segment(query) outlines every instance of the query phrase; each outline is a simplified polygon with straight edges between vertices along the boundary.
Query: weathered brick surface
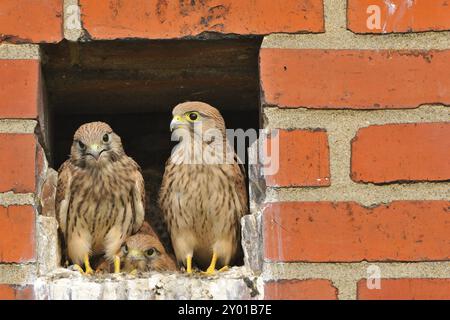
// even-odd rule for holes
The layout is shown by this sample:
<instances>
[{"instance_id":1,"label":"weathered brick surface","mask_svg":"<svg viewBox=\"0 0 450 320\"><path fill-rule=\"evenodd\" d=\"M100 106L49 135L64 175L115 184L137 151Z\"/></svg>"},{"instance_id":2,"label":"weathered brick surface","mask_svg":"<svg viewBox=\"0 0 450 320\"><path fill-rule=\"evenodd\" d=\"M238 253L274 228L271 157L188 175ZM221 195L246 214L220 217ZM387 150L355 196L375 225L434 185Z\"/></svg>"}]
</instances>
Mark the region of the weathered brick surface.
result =
<instances>
[{"instance_id":1,"label":"weathered brick surface","mask_svg":"<svg viewBox=\"0 0 450 320\"><path fill-rule=\"evenodd\" d=\"M370 109L397 108L414 108L422 104L431 103L439 103L450 104L450 79L448 75L450 71L450 50L438 51L420 51L416 50L408 51L403 50L399 51L381 50L377 51L365 50L323 50L315 49L311 50L293 49L261 49L260 60L261 78L264 102L268 105L275 105L281 107L333 108Z\"/></svg>"},{"instance_id":2,"label":"weathered brick surface","mask_svg":"<svg viewBox=\"0 0 450 320\"><path fill-rule=\"evenodd\" d=\"M36 163L37 157L36 140L33 134L0 134L0 168L3 168L0 172L0 192L13 191L17 193L28 193L36 191L36 171L37 166Z\"/></svg>"},{"instance_id":3,"label":"weathered brick surface","mask_svg":"<svg viewBox=\"0 0 450 320\"><path fill-rule=\"evenodd\" d=\"M35 246L36 241L35 236L35 213L32 206L12 206L6 207L0 206L0 233L1 237L0 246L0 263L17 263L35 261Z\"/></svg>"},{"instance_id":4,"label":"weathered brick surface","mask_svg":"<svg viewBox=\"0 0 450 320\"><path fill-rule=\"evenodd\" d=\"M176 1L152 0L118 1L110 0L80 0L83 24L90 36L97 39L136 38L162 39L179 38L198 35L204 32L215 32L225 34L266 34L276 32L298 32L302 31L321 32L324 28L322 0L285 0L281 2L266 0L249 1L233 0L217 0L195 1L188 0Z\"/></svg>"},{"instance_id":5,"label":"weathered brick surface","mask_svg":"<svg viewBox=\"0 0 450 320\"><path fill-rule=\"evenodd\" d=\"M450 279L381 279L381 289L368 289L365 279L358 281L357 298L361 300L450 300Z\"/></svg>"},{"instance_id":6,"label":"weathered brick surface","mask_svg":"<svg viewBox=\"0 0 450 320\"><path fill-rule=\"evenodd\" d=\"M337 300L337 290L329 280L315 279L313 280L285 280L266 282L264 289L264 298L267 300Z\"/></svg>"},{"instance_id":7,"label":"weathered brick surface","mask_svg":"<svg viewBox=\"0 0 450 320\"><path fill-rule=\"evenodd\" d=\"M352 143L352 158L351 162L352 179L358 182L386 183L396 181L429 181L450 180L450 123L395 124L367 127L359 130Z\"/></svg>"},{"instance_id":8,"label":"weathered brick surface","mask_svg":"<svg viewBox=\"0 0 450 320\"><path fill-rule=\"evenodd\" d=\"M32 300L34 296L33 290L33 286L16 286L4 284L0 284L0 300Z\"/></svg>"},{"instance_id":9,"label":"weathered brick surface","mask_svg":"<svg viewBox=\"0 0 450 320\"><path fill-rule=\"evenodd\" d=\"M39 83L39 60L0 60L0 118L37 118L39 93L40 92Z\"/></svg>"},{"instance_id":10,"label":"weathered brick surface","mask_svg":"<svg viewBox=\"0 0 450 320\"><path fill-rule=\"evenodd\" d=\"M274 147L273 142L279 141L279 169L277 174L265 177L267 186L280 187L311 186L330 186L329 152L327 132L323 130L279 130L279 140L274 139L269 141L268 146L269 152ZM277 155L271 154L272 159Z\"/></svg>"},{"instance_id":11,"label":"weathered brick surface","mask_svg":"<svg viewBox=\"0 0 450 320\"><path fill-rule=\"evenodd\" d=\"M387 205L382 205L372 208L366 208L352 202L298 202L270 203L264 212L264 243L266 260L290 262L300 261L315 262L355 262L364 260L373 261L434 261L450 259L450 244L448 235L450 234L450 201L397 201Z\"/></svg>"},{"instance_id":12,"label":"weathered brick surface","mask_svg":"<svg viewBox=\"0 0 450 320\"><path fill-rule=\"evenodd\" d=\"M44 1L26 0L2 0L0 3L0 42L3 40L10 42L27 43L42 43L40 42L50 43L59 42L63 37L63 19L62 21L63 0L48 0Z\"/></svg>"},{"instance_id":13,"label":"weathered brick surface","mask_svg":"<svg viewBox=\"0 0 450 320\"><path fill-rule=\"evenodd\" d=\"M388 1L380 0L348 0L347 24L349 29L358 33L376 33L409 32L436 31L450 30L450 5L448 0L433 0L429 1L425 0L416 1L404 0L392 0Z\"/></svg>"}]
</instances>

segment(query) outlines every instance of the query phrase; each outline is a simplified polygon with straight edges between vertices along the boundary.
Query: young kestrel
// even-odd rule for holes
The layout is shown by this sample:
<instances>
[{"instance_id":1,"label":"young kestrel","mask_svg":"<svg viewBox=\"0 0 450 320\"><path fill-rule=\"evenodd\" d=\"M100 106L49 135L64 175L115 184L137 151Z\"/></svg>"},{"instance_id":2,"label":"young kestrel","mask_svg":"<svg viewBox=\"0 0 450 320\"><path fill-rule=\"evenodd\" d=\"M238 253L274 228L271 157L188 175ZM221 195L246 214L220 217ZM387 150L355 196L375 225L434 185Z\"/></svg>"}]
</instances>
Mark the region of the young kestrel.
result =
<instances>
[{"instance_id":1,"label":"young kestrel","mask_svg":"<svg viewBox=\"0 0 450 320\"><path fill-rule=\"evenodd\" d=\"M202 269L209 265L205 273L214 274L217 265L226 267L235 261L241 250L240 241L240 218L248 212L247 196L244 173L236 160L237 159L227 140L224 120L217 109L205 103L199 102L186 102L175 107L173 111L173 119L170 126L172 135L181 139L167 162L159 197L159 203L168 225L174 250L178 262L186 266L187 273L192 273L192 260Z\"/></svg>"},{"instance_id":2,"label":"young kestrel","mask_svg":"<svg viewBox=\"0 0 450 320\"><path fill-rule=\"evenodd\" d=\"M57 187L56 204L57 216L66 247L66 253L72 262L76 264L81 272L80 265L84 262L86 274L93 274L89 259L90 256L104 254L109 261L114 262L115 272L120 272L120 259L117 255L122 244L129 235L138 231L144 221L144 204L145 200L144 181L137 163L125 154L120 138L107 123L93 122L81 126L75 133L71 150L70 158L60 167Z\"/></svg>"},{"instance_id":3,"label":"young kestrel","mask_svg":"<svg viewBox=\"0 0 450 320\"><path fill-rule=\"evenodd\" d=\"M146 229L144 227L136 234L131 236L126 240L121 249L121 258L125 272L142 271L142 272L151 271L175 271L177 270L175 261L166 251L155 232L154 232L148 224Z\"/></svg>"},{"instance_id":4,"label":"young kestrel","mask_svg":"<svg viewBox=\"0 0 450 320\"><path fill-rule=\"evenodd\" d=\"M127 238L121 248L120 252L117 255L121 258L122 271L129 273L140 272L157 271L161 272L166 271L177 271L176 263L173 257L167 253L164 247L152 227L146 222L144 222L139 232ZM110 272L113 266L105 260L102 260L97 268L96 272Z\"/></svg>"}]
</instances>

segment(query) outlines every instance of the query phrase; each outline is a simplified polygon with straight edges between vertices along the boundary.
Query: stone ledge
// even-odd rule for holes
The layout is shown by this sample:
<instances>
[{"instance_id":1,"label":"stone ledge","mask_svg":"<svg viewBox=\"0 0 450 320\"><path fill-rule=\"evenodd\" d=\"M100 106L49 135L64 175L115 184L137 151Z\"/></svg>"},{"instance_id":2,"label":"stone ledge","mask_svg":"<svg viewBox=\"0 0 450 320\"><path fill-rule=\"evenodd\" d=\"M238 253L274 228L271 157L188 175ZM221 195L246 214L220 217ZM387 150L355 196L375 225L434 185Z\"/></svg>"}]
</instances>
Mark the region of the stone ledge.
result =
<instances>
[{"instance_id":1,"label":"stone ledge","mask_svg":"<svg viewBox=\"0 0 450 320\"><path fill-rule=\"evenodd\" d=\"M110 274L91 277L84 276L77 272L66 269L60 268L45 276L36 279L34 284L35 296L37 300L167 300L206 300L210 299L221 300L255 300L263 298L263 282L245 267L234 267L228 271L212 277L207 277L200 275L189 276L181 273L148 273L135 276L122 274L118 275Z\"/></svg>"}]
</instances>

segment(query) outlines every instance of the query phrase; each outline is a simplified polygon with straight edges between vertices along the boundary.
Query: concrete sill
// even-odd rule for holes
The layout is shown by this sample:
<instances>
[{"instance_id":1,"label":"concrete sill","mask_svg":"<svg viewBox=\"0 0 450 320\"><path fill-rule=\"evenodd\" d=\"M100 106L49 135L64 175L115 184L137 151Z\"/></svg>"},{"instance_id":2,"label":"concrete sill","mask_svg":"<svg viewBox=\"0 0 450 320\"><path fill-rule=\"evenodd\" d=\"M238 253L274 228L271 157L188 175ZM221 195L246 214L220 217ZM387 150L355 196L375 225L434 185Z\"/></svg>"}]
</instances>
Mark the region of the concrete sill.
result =
<instances>
[{"instance_id":1,"label":"concrete sill","mask_svg":"<svg viewBox=\"0 0 450 320\"><path fill-rule=\"evenodd\" d=\"M239 299L248 300L262 299L262 284L258 277L245 267L234 267L228 271L215 276L207 277L198 274L191 276L180 273L148 273L135 276L124 274L116 275L112 274L96 276L84 276L77 272L62 268L59 268L45 276L39 278L34 282L35 298L39 300L176 300L186 300L195 299L206 300L210 299L233 300Z\"/></svg>"}]
</instances>

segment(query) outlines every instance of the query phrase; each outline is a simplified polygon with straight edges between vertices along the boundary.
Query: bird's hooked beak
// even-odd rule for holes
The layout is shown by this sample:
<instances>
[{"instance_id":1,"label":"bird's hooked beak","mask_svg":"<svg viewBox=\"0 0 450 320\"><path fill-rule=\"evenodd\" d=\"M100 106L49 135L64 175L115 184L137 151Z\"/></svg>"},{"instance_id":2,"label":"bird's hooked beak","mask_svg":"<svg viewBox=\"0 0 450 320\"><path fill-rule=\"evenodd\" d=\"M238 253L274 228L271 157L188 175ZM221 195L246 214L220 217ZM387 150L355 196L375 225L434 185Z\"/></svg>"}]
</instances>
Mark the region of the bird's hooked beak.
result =
<instances>
[{"instance_id":1,"label":"bird's hooked beak","mask_svg":"<svg viewBox=\"0 0 450 320\"><path fill-rule=\"evenodd\" d=\"M87 155L88 154L92 156L97 160L98 160L101 154L104 150L105 149L101 149L97 144L93 144L88 147Z\"/></svg>"},{"instance_id":2,"label":"bird's hooked beak","mask_svg":"<svg viewBox=\"0 0 450 320\"><path fill-rule=\"evenodd\" d=\"M144 253L140 250L135 249L131 249L128 253L126 258L132 261L137 261L144 260L145 258Z\"/></svg>"},{"instance_id":3,"label":"bird's hooked beak","mask_svg":"<svg viewBox=\"0 0 450 320\"><path fill-rule=\"evenodd\" d=\"M173 132L173 131L181 126L186 124L182 117L179 115L175 115L172 120L170 124L170 131Z\"/></svg>"}]
</instances>

